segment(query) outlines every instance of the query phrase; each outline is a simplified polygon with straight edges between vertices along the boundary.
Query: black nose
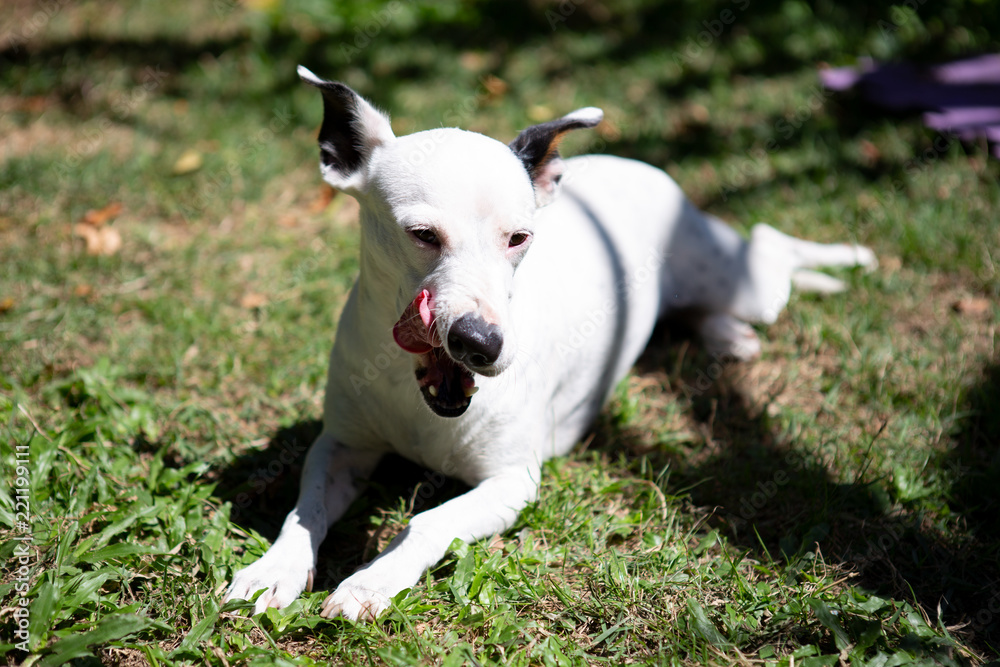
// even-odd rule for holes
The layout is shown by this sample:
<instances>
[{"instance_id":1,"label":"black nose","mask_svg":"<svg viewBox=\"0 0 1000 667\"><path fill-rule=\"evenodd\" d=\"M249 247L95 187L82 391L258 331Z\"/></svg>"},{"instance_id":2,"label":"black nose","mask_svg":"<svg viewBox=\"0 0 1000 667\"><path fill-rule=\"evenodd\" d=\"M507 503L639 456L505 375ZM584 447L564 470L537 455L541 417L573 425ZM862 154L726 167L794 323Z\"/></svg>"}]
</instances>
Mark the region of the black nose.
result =
<instances>
[{"instance_id":1,"label":"black nose","mask_svg":"<svg viewBox=\"0 0 1000 667\"><path fill-rule=\"evenodd\" d=\"M472 314L466 314L457 320L450 328L447 339L450 353L458 361L474 368L481 368L493 364L500 357L503 341L500 329L497 325L488 323L480 317Z\"/></svg>"}]
</instances>

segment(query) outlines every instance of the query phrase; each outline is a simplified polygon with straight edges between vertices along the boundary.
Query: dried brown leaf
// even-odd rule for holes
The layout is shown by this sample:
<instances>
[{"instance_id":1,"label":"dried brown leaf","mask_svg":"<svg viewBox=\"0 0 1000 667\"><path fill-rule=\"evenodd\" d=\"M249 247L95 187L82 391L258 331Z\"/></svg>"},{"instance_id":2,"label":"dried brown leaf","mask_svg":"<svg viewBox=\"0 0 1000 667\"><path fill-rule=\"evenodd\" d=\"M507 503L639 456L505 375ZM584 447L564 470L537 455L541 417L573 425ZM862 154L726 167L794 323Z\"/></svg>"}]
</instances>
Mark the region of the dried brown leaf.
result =
<instances>
[{"instance_id":1,"label":"dried brown leaf","mask_svg":"<svg viewBox=\"0 0 1000 667\"><path fill-rule=\"evenodd\" d=\"M122 246L122 238L118 230L109 226L98 227L85 223L77 223L74 227L74 235L83 239L85 243L87 253L96 256L110 256L119 252Z\"/></svg>"},{"instance_id":2,"label":"dried brown leaf","mask_svg":"<svg viewBox=\"0 0 1000 667\"><path fill-rule=\"evenodd\" d=\"M326 209L333 200L337 192L333 187L327 184L322 184L316 197L310 205L308 211L311 214L317 214Z\"/></svg>"},{"instance_id":3,"label":"dried brown leaf","mask_svg":"<svg viewBox=\"0 0 1000 667\"><path fill-rule=\"evenodd\" d=\"M172 168L173 175L182 175L194 172L201 168L203 164L203 156L197 149L189 148L183 152L175 162Z\"/></svg>"},{"instance_id":4,"label":"dried brown leaf","mask_svg":"<svg viewBox=\"0 0 1000 667\"><path fill-rule=\"evenodd\" d=\"M959 314L973 316L979 316L987 313L990 311L992 304L990 300L982 297L968 297L960 299L952 304L953 310Z\"/></svg>"},{"instance_id":5,"label":"dried brown leaf","mask_svg":"<svg viewBox=\"0 0 1000 667\"><path fill-rule=\"evenodd\" d=\"M80 222L96 227L101 227L114 218L122 211L123 207L120 202L113 202L99 209L92 209L86 212Z\"/></svg>"},{"instance_id":6,"label":"dried brown leaf","mask_svg":"<svg viewBox=\"0 0 1000 667\"><path fill-rule=\"evenodd\" d=\"M240 302L240 306L245 309L251 309L260 308L267 304L268 300L266 296L262 294L253 292L248 292L241 297Z\"/></svg>"}]
</instances>

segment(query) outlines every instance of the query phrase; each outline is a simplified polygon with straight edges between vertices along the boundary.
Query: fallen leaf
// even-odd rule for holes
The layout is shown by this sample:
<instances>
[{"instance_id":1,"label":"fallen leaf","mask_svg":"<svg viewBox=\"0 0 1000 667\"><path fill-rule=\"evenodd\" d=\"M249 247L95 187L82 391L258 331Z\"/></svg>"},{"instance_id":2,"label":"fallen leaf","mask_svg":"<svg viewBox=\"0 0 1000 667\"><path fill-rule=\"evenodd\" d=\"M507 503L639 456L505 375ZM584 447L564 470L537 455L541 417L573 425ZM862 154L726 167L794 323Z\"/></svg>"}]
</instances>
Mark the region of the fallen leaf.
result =
<instances>
[{"instance_id":1,"label":"fallen leaf","mask_svg":"<svg viewBox=\"0 0 1000 667\"><path fill-rule=\"evenodd\" d=\"M11 297L6 297L0 300L0 314L5 313L13 309L15 305L15 300Z\"/></svg>"},{"instance_id":2,"label":"fallen leaf","mask_svg":"<svg viewBox=\"0 0 1000 667\"><path fill-rule=\"evenodd\" d=\"M881 159L881 152L875 144L867 140L862 140L860 143L860 149L863 156L869 165L876 163Z\"/></svg>"},{"instance_id":3,"label":"fallen leaf","mask_svg":"<svg viewBox=\"0 0 1000 667\"><path fill-rule=\"evenodd\" d=\"M172 171L173 175L183 175L199 170L203 164L203 157L201 153L194 149L186 149L176 161L173 166Z\"/></svg>"},{"instance_id":4,"label":"fallen leaf","mask_svg":"<svg viewBox=\"0 0 1000 667\"><path fill-rule=\"evenodd\" d=\"M241 308L252 309L260 308L267 304L268 300L266 296L259 293L250 292L245 294L244 294L240 301Z\"/></svg>"},{"instance_id":5,"label":"fallen leaf","mask_svg":"<svg viewBox=\"0 0 1000 667\"><path fill-rule=\"evenodd\" d=\"M901 258L894 256L887 256L883 257L879 257L879 262L880 268L888 274L892 274L900 270L903 266Z\"/></svg>"},{"instance_id":6,"label":"fallen leaf","mask_svg":"<svg viewBox=\"0 0 1000 667\"><path fill-rule=\"evenodd\" d=\"M459 60L461 66L468 71L480 71L486 66L486 58L483 53L472 51L466 51L461 54Z\"/></svg>"},{"instance_id":7,"label":"fallen leaf","mask_svg":"<svg viewBox=\"0 0 1000 667\"><path fill-rule=\"evenodd\" d=\"M609 120L605 119L596 127L597 133L603 138L609 141L617 141L621 136L621 132L619 128Z\"/></svg>"},{"instance_id":8,"label":"fallen leaf","mask_svg":"<svg viewBox=\"0 0 1000 667\"><path fill-rule=\"evenodd\" d=\"M691 104L689 108L689 113L692 119L697 123L702 125L707 124L710 118L710 112L706 106L699 104Z\"/></svg>"},{"instance_id":9,"label":"fallen leaf","mask_svg":"<svg viewBox=\"0 0 1000 667\"><path fill-rule=\"evenodd\" d=\"M494 75L489 75L482 80L482 85L485 87L491 98L498 98L503 96L509 89L509 85L502 79Z\"/></svg>"},{"instance_id":10,"label":"fallen leaf","mask_svg":"<svg viewBox=\"0 0 1000 667\"><path fill-rule=\"evenodd\" d=\"M44 96L36 95L24 99L21 105L22 110L32 113L40 113L46 110L49 106L49 100Z\"/></svg>"},{"instance_id":11,"label":"fallen leaf","mask_svg":"<svg viewBox=\"0 0 1000 667\"><path fill-rule=\"evenodd\" d=\"M334 198L337 192L331 185L323 183L320 187L319 193L310 205L308 211L311 214L317 214L325 210Z\"/></svg>"},{"instance_id":12,"label":"fallen leaf","mask_svg":"<svg viewBox=\"0 0 1000 667\"><path fill-rule=\"evenodd\" d=\"M538 105L534 105L528 108L527 115L530 120L538 123L551 120L554 114L552 110L547 106L539 104Z\"/></svg>"},{"instance_id":13,"label":"fallen leaf","mask_svg":"<svg viewBox=\"0 0 1000 667\"><path fill-rule=\"evenodd\" d=\"M959 300L952 304L953 310L960 314L965 315L978 316L989 312L992 304L990 300L982 297L968 297Z\"/></svg>"},{"instance_id":14,"label":"fallen leaf","mask_svg":"<svg viewBox=\"0 0 1000 667\"><path fill-rule=\"evenodd\" d=\"M120 213L123 207L120 202L113 202L99 209L92 209L83 215L82 222L95 227L101 227Z\"/></svg>"},{"instance_id":15,"label":"fallen leaf","mask_svg":"<svg viewBox=\"0 0 1000 667\"><path fill-rule=\"evenodd\" d=\"M86 246L86 252L91 255L97 255L110 256L115 254L122 248L122 239L120 233L111 226L95 227L86 223L77 223L74 227L74 235L83 239Z\"/></svg>"}]
</instances>

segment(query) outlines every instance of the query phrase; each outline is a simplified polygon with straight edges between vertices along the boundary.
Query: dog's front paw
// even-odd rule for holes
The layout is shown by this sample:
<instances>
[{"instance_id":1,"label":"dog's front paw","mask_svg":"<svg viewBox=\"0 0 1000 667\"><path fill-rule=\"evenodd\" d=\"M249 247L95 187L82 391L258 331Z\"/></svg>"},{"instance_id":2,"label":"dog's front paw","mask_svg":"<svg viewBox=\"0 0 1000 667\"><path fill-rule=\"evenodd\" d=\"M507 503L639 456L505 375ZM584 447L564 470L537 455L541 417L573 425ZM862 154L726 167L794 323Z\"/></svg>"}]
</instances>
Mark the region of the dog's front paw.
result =
<instances>
[{"instance_id":1,"label":"dog's front paw","mask_svg":"<svg viewBox=\"0 0 1000 667\"><path fill-rule=\"evenodd\" d=\"M855 253L856 261L856 265L864 268L866 272L872 272L877 268L879 263L876 254L868 247L857 245L852 246Z\"/></svg>"},{"instance_id":2,"label":"dog's front paw","mask_svg":"<svg viewBox=\"0 0 1000 667\"><path fill-rule=\"evenodd\" d=\"M294 562L295 558L274 557L269 550L262 558L236 573L223 601L226 602L238 599L249 600L257 590L265 589L255 602L254 613L259 614L269 607L282 608L290 604L305 590L312 590L315 569L306 564Z\"/></svg>"},{"instance_id":3,"label":"dog's front paw","mask_svg":"<svg viewBox=\"0 0 1000 667\"><path fill-rule=\"evenodd\" d=\"M374 621L390 605L390 596L387 591L368 587L363 582L354 581L358 575L354 575L341 583L336 590L327 597L323 604L320 615L326 618L334 618L340 616L353 621Z\"/></svg>"}]
</instances>

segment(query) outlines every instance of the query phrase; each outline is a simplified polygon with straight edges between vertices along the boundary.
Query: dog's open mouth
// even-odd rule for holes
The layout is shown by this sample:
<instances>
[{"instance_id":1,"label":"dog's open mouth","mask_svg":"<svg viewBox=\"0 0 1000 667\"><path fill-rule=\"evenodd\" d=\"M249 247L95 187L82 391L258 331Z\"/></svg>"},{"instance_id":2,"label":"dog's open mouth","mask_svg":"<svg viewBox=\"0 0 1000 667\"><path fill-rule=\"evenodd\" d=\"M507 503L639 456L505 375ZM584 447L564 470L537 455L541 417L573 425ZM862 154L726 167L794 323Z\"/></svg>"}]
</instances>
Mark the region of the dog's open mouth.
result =
<instances>
[{"instance_id":1,"label":"dog's open mouth","mask_svg":"<svg viewBox=\"0 0 1000 667\"><path fill-rule=\"evenodd\" d=\"M415 375L426 403L437 415L445 417L456 417L462 415L470 405L471 397L477 390L473 374L462 365L456 362L440 347L436 347L420 357Z\"/></svg>"},{"instance_id":2,"label":"dog's open mouth","mask_svg":"<svg viewBox=\"0 0 1000 667\"><path fill-rule=\"evenodd\" d=\"M434 317L430 301L430 293L424 289L405 310L393 329L394 338L397 344L408 352L419 355L415 376L426 404L438 415L444 417L457 417L463 414L470 405L472 395L478 390L473 373L450 357L443 347L440 336L434 326Z\"/></svg>"}]
</instances>

